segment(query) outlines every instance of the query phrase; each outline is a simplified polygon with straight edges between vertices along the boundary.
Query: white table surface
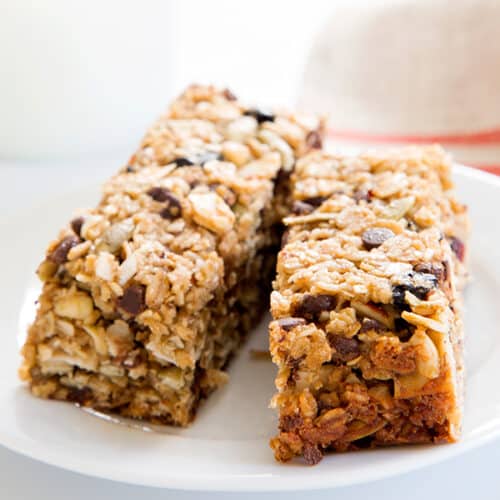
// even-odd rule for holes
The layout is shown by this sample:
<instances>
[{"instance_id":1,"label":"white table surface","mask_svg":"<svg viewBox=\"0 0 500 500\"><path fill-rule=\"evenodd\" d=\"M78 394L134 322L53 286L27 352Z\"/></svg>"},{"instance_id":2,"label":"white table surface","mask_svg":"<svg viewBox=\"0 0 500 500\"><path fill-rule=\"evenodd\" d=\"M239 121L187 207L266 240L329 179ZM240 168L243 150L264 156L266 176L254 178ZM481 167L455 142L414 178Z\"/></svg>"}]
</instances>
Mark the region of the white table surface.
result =
<instances>
[{"instance_id":1,"label":"white table surface","mask_svg":"<svg viewBox=\"0 0 500 500\"><path fill-rule=\"evenodd\" d=\"M474 497L480 500L500 500L500 440L440 464L394 478L364 485L333 490L302 493L270 494L193 493L133 486L87 477L43 464L16 454L0 446L0 500L86 500L90 499L124 500L135 499L148 500L172 498L180 499L251 498L317 498L321 499L332 498L339 500L355 498L367 498L373 500L394 498L408 500L425 498L438 499L469 500ZM83 184L90 184L109 176L128 157L124 154L116 157L97 161L89 158L81 160L77 163L17 163L0 161L0 217L8 214L10 197L21 195L26 198L36 198L56 193L64 186L71 191ZM43 184L43 194L38 187Z\"/></svg>"}]
</instances>

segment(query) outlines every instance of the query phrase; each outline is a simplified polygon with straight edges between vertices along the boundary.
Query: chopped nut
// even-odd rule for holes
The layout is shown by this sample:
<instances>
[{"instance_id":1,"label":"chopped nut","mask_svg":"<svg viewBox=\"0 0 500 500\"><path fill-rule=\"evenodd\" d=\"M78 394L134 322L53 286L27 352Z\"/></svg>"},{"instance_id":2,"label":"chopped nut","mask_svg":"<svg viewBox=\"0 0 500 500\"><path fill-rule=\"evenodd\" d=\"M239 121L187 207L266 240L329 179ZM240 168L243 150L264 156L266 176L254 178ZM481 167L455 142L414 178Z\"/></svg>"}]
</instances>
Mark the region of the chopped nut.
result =
<instances>
[{"instance_id":1,"label":"chopped nut","mask_svg":"<svg viewBox=\"0 0 500 500\"><path fill-rule=\"evenodd\" d=\"M106 244L108 248L109 252L114 253L119 250L124 242L128 240L132 236L134 229L134 224L132 219L126 219L110 226L105 232L103 236L103 239Z\"/></svg>"},{"instance_id":2,"label":"chopped nut","mask_svg":"<svg viewBox=\"0 0 500 500\"><path fill-rule=\"evenodd\" d=\"M188 198L191 203L193 211L193 217L196 222L202 226L218 234L223 234L228 231L233 227L235 220L235 215L221 197L212 192L200 193L196 193L192 192Z\"/></svg>"},{"instance_id":3,"label":"chopped nut","mask_svg":"<svg viewBox=\"0 0 500 500\"><path fill-rule=\"evenodd\" d=\"M88 295L82 292L75 292L63 296L57 299L55 303L54 309L57 315L72 319L83 320L93 313L93 301Z\"/></svg>"}]
</instances>

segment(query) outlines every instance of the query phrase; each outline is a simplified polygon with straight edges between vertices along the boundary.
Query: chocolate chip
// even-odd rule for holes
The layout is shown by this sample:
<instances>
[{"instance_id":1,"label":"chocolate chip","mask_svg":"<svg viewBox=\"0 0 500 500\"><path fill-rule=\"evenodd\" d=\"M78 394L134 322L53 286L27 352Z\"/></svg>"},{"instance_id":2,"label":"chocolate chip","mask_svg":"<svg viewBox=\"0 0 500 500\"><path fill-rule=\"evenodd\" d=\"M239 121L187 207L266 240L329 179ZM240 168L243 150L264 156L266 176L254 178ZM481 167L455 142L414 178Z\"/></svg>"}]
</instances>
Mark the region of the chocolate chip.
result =
<instances>
[{"instance_id":1,"label":"chocolate chip","mask_svg":"<svg viewBox=\"0 0 500 500\"><path fill-rule=\"evenodd\" d=\"M123 296L118 299L117 304L119 308L128 313L134 316L138 314L144 310L145 306L145 287L142 285L132 285L125 289Z\"/></svg>"},{"instance_id":2,"label":"chocolate chip","mask_svg":"<svg viewBox=\"0 0 500 500\"><path fill-rule=\"evenodd\" d=\"M309 148L314 149L321 149L322 147L322 139L321 135L318 130L314 130L310 132L309 132L306 137L306 144Z\"/></svg>"},{"instance_id":3,"label":"chocolate chip","mask_svg":"<svg viewBox=\"0 0 500 500\"><path fill-rule=\"evenodd\" d=\"M359 343L355 338L347 338L340 335L330 334L328 338L330 345L334 348L336 352L332 354L332 360L345 362L354 359L359 356L360 352Z\"/></svg>"},{"instance_id":4,"label":"chocolate chip","mask_svg":"<svg viewBox=\"0 0 500 500\"><path fill-rule=\"evenodd\" d=\"M296 326L300 325L304 325L306 323L304 319L302 318L286 317L288 318L282 318L278 320L277 321L280 328L286 331L290 330Z\"/></svg>"},{"instance_id":5,"label":"chocolate chip","mask_svg":"<svg viewBox=\"0 0 500 500\"><path fill-rule=\"evenodd\" d=\"M319 315L321 312L333 310L336 306L337 300L335 296L322 294L318 295L305 294L302 298L301 302L296 306L294 314L299 317L302 317L308 319L312 319Z\"/></svg>"},{"instance_id":6,"label":"chocolate chip","mask_svg":"<svg viewBox=\"0 0 500 500\"><path fill-rule=\"evenodd\" d=\"M88 387L79 388L75 387L71 387L66 397L67 400L78 404L79 405L83 405L87 402L90 402L92 399L92 390Z\"/></svg>"},{"instance_id":7,"label":"chocolate chip","mask_svg":"<svg viewBox=\"0 0 500 500\"><path fill-rule=\"evenodd\" d=\"M126 172L129 173L135 173L135 171L136 171L134 167L130 165L129 164L126 168Z\"/></svg>"},{"instance_id":8,"label":"chocolate chip","mask_svg":"<svg viewBox=\"0 0 500 500\"><path fill-rule=\"evenodd\" d=\"M84 218L82 217L78 217L74 219L73 219L70 224L72 229L77 236L81 237L81 229L84 222Z\"/></svg>"},{"instance_id":9,"label":"chocolate chip","mask_svg":"<svg viewBox=\"0 0 500 500\"><path fill-rule=\"evenodd\" d=\"M147 191L147 194L153 198L153 200L160 202L164 202L168 200L171 194L169 190L163 187L154 187Z\"/></svg>"},{"instance_id":10,"label":"chocolate chip","mask_svg":"<svg viewBox=\"0 0 500 500\"><path fill-rule=\"evenodd\" d=\"M462 262L464 261L465 253L465 245L459 238L455 237L452 237L449 239L451 248L459 260Z\"/></svg>"},{"instance_id":11,"label":"chocolate chip","mask_svg":"<svg viewBox=\"0 0 500 500\"><path fill-rule=\"evenodd\" d=\"M386 331L387 329L383 324L378 321L374 319L368 318L364 318L359 333L365 333L365 332L373 330L373 331L378 332Z\"/></svg>"},{"instance_id":12,"label":"chocolate chip","mask_svg":"<svg viewBox=\"0 0 500 500\"><path fill-rule=\"evenodd\" d=\"M318 196L314 197L311 197L303 200L303 202L307 203L307 204L311 205L316 208L320 206L321 206L322 203L328 199L328 197L322 196Z\"/></svg>"},{"instance_id":13,"label":"chocolate chip","mask_svg":"<svg viewBox=\"0 0 500 500\"><path fill-rule=\"evenodd\" d=\"M237 98L233 92L229 89L227 88L223 90L223 93L222 93L225 98L230 101L236 101L237 99Z\"/></svg>"},{"instance_id":14,"label":"chocolate chip","mask_svg":"<svg viewBox=\"0 0 500 500\"><path fill-rule=\"evenodd\" d=\"M57 246L48 257L49 260L57 264L61 264L66 262L68 253L69 253L70 249L80 243L80 239L75 236L67 236Z\"/></svg>"},{"instance_id":15,"label":"chocolate chip","mask_svg":"<svg viewBox=\"0 0 500 500\"><path fill-rule=\"evenodd\" d=\"M292 213L298 215L305 215L310 213L314 211L314 207L311 205L302 201L294 201L292 208Z\"/></svg>"},{"instance_id":16,"label":"chocolate chip","mask_svg":"<svg viewBox=\"0 0 500 500\"><path fill-rule=\"evenodd\" d=\"M190 159L183 157L179 157L181 158L177 158L171 163L175 162L177 167L190 166L194 165L194 164Z\"/></svg>"},{"instance_id":17,"label":"chocolate chip","mask_svg":"<svg viewBox=\"0 0 500 500\"><path fill-rule=\"evenodd\" d=\"M264 122L269 121L273 122L275 120L275 116L271 113L263 110L253 109L249 109L242 113L246 116L251 116L255 118L259 124L263 123Z\"/></svg>"},{"instance_id":18,"label":"chocolate chip","mask_svg":"<svg viewBox=\"0 0 500 500\"><path fill-rule=\"evenodd\" d=\"M365 201L367 202L371 201L373 195L371 190L357 190L353 192L353 197L357 204L361 201Z\"/></svg>"},{"instance_id":19,"label":"chocolate chip","mask_svg":"<svg viewBox=\"0 0 500 500\"><path fill-rule=\"evenodd\" d=\"M395 235L390 229L384 228L372 228L367 230L362 234L361 238L366 249L370 250L379 246L387 240L395 236Z\"/></svg>"},{"instance_id":20,"label":"chocolate chip","mask_svg":"<svg viewBox=\"0 0 500 500\"><path fill-rule=\"evenodd\" d=\"M447 273L444 267L442 264L428 263L420 263L414 266L414 270L421 273L431 274L435 276L438 281L444 281Z\"/></svg>"},{"instance_id":21,"label":"chocolate chip","mask_svg":"<svg viewBox=\"0 0 500 500\"><path fill-rule=\"evenodd\" d=\"M406 306L405 295L406 290L411 293L421 300L425 300L429 292L438 285L437 279L433 274L417 272L409 272L405 280L402 284L395 285L392 292L394 304L401 306Z\"/></svg>"},{"instance_id":22,"label":"chocolate chip","mask_svg":"<svg viewBox=\"0 0 500 500\"><path fill-rule=\"evenodd\" d=\"M182 212L182 207L180 202L177 197L167 190L163 195L165 199L163 200L166 206L160 211L160 215L162 218L171 220L181 216Z\"/></svg>"},{"instance_id":23,"label":"chocolate chip","mask_svg":"<svg viewBox=\"0 0 500 500\"><path fill-rule=\"evenodd\" d=\"M323 453L317 445L305 441L303 449L303 454L305 461L308 465L315 465L321 461L323 457Z\"/></svg>"}]
</instances>

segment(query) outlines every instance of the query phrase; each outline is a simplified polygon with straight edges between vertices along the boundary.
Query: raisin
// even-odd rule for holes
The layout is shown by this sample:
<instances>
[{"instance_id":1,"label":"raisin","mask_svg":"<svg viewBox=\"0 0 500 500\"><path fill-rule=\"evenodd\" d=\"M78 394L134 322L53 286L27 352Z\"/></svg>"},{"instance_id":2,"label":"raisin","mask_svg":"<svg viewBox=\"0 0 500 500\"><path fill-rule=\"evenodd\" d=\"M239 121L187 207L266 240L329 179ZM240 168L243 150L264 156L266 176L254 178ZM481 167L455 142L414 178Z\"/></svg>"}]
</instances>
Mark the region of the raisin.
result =
<instances>
[{"instance_id":1,"label":"raisin","mask_svg":"<svg viewBox=\"0 0 500 500\"><path fill-rule=\"evenodd\" d=\"M366 249L370 250L379 246L387 240L395 236L395 235L390 229L384 228L372 228L367 230L362 234L361 238Z\"/></svg>"},{"instance_id":2,"label":"raisin","mask_svg":"<svg viewBox=\"0 0 500 500\"><path fill-rule=\"evenodd\" d=\"M288 318L282 318L277 321L280 328L286 331L290 330L296 326L300 325L304 325L306 323L304 319L302 318L286 317Z\"/></svg>"},{"instance_id":3,"label":"raisin","mask_svg":"<svg viewBox=\"0 0 500 500\"><path fill-rule=\"evenodd\" d=\"M336 307L337 301L336 297L329 295L323 295L325 294L317 295L305 294L302 298L301 302L295 307L295 316L306 318L314 318L322 312L332 310Z\"/></svg>"},{"instance_id":4,"label":"raisin","mask_svg":"<svg viewBox=\"0 0 500 500\"><path fill-rule=\"evenodd\" d=\"M263 110L253 109L249 109L242 113L246 116L251 116L255 118L259 124L260 124L267 121L274 122L275 118L275 116L271 113Z\"/></svg>"},{"instance_id":5,"label":"raisin","mask_svg":"<svg viewBox=\"0 0 500 500\"><path fill-rule=\"evenodd\" d=\"M314 130L310 132L309 132L306 137L306 145L311 149L321 149L322 147L322 139L321 135L318 130Z\"/></svg>"},{"instance_id":6,"label":"raisin","mask_svg":"<svg viewBox=\"0 0 500 500\"><path fill-rule=\"evenodd\" d=\"M145 287L142 285L132 285L125 289L123 296L119 298L117 302L118 306L124 311L134 316L142 312L145 308Z\"/></svg>"},{"instance_id":7,"label":"raisin","mask_svg":"<svg viewBox=\"0 0 500 500\"><path fill-rule=\"evenodd\" d=\"M74 219L73 219L70 224L72 229L77 236L81 237L81 229L83 225L84 221L84 217L78 217Z\"/></svg>"},{"instance_id":8,"label":"raisin","mask_svg":"<svg viewBox=\"0 0 500 500\"><path fill-rule=\"evenodd\" d=\"M305 441L303 449L303 454L305 461L308 465L315 465L321 461L323 457L323 453L317 445Z\"/></svg>"},{"instance_id":9,"label":"raisin","mask_svg":"<svg viewBox=\"0 0 500 500\"><path fill-rule=\"evenodd\" d=\"M80 239L75 236L67 236L57 246L48 257L49 260L57 264L62 264L67 261L67 256L70 250L75 246L80 243Z\"/></svg>"},{"instance_id":10,"label":"raisin","mask_svg":"<svg viewBox=\"0 0 500 500\"><path fill-rule=\"evenodd\" d=\"M464 261L465 253L465 245L459 238L455 237L451 237L450 240L450 245L452 250L460 261L462 262Z\"/></svg>"}]
</instances>

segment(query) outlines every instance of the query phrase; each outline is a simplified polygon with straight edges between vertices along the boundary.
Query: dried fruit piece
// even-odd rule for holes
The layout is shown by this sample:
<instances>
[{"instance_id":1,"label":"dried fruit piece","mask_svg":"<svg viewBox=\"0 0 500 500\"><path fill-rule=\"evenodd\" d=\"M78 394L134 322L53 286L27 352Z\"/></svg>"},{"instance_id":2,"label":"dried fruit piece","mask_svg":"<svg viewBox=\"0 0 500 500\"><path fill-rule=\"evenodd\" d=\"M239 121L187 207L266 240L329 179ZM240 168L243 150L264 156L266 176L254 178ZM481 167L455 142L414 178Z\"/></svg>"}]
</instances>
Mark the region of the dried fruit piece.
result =
<instances>
[{"instance_id":1,"label":"dried fruit piece","mask_svg":"<svg viewBox=\"0 0 500 500\"><path fill-rule=\"evenodd\" d=\"M169 190L163 187L154 187L147 191L148 195L154 200L159 202L163 202L167 200L170 194Z\"/></svg>"},{"instance_id":2,"label":"dried fruit piece","mask_svg":"<svg viewBox=\"0 0 500 500\"><path fill-rule=\"evenodd\" d=\"M464 261L465 253L465 245L459 238L455 237L452 237L448 240L450 240L450 244L451 248L459 260L462 262Z\"/></svg>"},{"instance_id":3,"label":"dried fruit piece","mask_svg":"<svg viewBox=\"0 0 500 500\"><path fill-rule=\"evenodd\" d=\"M323 457L323 453L318 446L305 441L303 450L303 454L305 462L309 465L315 465L321 461Z\"/></svg>"},{"instance_id":4,"label":"dried fruit piece","mask_svg":"<svg viewBox=\"0 0 500 500\"><path fill-rule=\"evenodd\" d=\"M141 285L134 284L127 288L124 292L123 296L118 299L117 303L118 307L129 314L133 315L133 316L137 315L144 310L145 306L145 287Z\"/></svg>"},{"instance_id":5,"label":"dried fruit piece","mask_svg":"<svg viewBox=\"0 0 500 500\"><path fill-rule=\"evenodd\" d=\"M282 318L278 320L277 321L280 328L286 331L288 331L295 327L299 325L303 325L307 322L302 318L289 317L287 318Z\"/></svg>"},{"instance_id":6,"label":"dried fruit piece","mask_svg":"<svg viewBox=\"0 0 500 500\"><path fill-rule=\"evenodd\" d=\"M56 264L62 264L66 262L68 253L70 249L80 243L80 239L75 236L67 236L61 241L48 257L48 259Z\"/></svg>"},{"instance_id":7,"label":"dried fruit piece","mask_svg":"<svg viewBox=\"0 0 500 500\"><path fill-rule=\"evenodd\" d=\"M396 235L390 229L384 228L370 228L362 234L361 238L366 249L370 250L379 246L383 243L388 239L393 237Z\"/></svg>"},{"instance_id":8,"label":"dried fruit piece","mask_svg":"<svg viewBox=\"0 0 500 500\"><path fill-rule=\"evenodd\" d=\"M309 132L306 137L306 144L309 148L314 149L321 149L322 147L322 139L321 135L318 130L314 130L310 132Z\"/></svg>"},{"instance_id":9,"label":"dried fruit piece","mask_svg":"<svg viewBox=\"0 0 500 500\"><path fill-rule=\"evenodd\" d=\"M328 197L322 196L318 196L314 197L311 197L303 200L303 202L316 208L322 205L322 203L328 199Z\"/></svg>"},{"instance_id":10,"label":"dried fruit piece","mask_svg":"<svg viewBox=\"0 0 500 500\"><path fill-rule=\"evenodd\" d=\"M369 202L372 198L372 194L371 190L364 190L358 189L353 192L353 197L357 204L361 201L365 201Z\"/></svg>"}]
</instances>

